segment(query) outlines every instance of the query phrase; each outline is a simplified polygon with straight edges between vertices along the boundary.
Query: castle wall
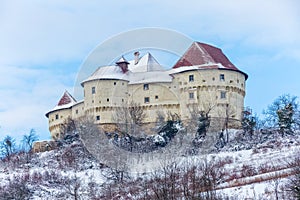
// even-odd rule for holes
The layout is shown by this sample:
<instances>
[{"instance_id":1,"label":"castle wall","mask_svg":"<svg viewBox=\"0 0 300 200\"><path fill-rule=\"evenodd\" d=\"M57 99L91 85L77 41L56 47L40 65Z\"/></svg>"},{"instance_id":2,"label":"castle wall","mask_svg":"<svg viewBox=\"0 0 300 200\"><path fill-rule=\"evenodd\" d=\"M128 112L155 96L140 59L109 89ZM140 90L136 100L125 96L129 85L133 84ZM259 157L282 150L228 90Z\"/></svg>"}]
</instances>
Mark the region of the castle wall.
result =
<instances>
[{"instance_id":1,"label":"castle wall","mask_svg":"<svg viewBox=\"0 0 300 200\"><path fill-rule=\"evenodd\" d=\"M72 106L71 110L72 114L72 118L75 119L79 118L85 115L84 105L84 101L83 101L81 102L80 102Z\"/></svg>"},{"instance_id":2,"label":"castle wall","mask_svg":"<svg viewBox=\"0 0 300 200\"><path fill-rule=\"evenodd\" d=\"M94 116L96 123L100 124L101 123L112 123L113 116L113 112L115 108L123 104L126 104L128 100L128 81L110 79L112 80L95 80L84 83L84 106L85 114Z\"/></svg>"},{"instance_id":3,"label":"castle wall","mask_svg":"<svg viewBox=\"0 0 300 200\"><path fill-rule=\"evenodd\" d=\"M190 119L192 110L202 110L206 112L210 110L210 117L225 117L226 110L230 112L230 117L236 120L240 120L242 111L244 106L245 86L245 76L241 72L226 70L207 69L201 70L185 71L180 73L174 74L175 80L179 86L180 110L182 120Z\"/></svg>"},{"instance_id":4,"label":"castle wall","mask_svg":"<svg viewBox=\"0 0 300 200\"><path fill-rule=\"evenodd\" d=\"M114 115L120 107L128 105L132 101L141 105L146 114L145 123L154 122L157 120L158 111L166 116L168 112L178 114L184 122L192 118L192 111L206 111L210 110L209 114L219 125L221 129L225 122L216 118L226 118L226 115L239 127L244 106L245 88L245 75L238 71L214 69L206 69L204 70L194 70L171 74L173 75L173 81L169 83L153 83L131 84L124 80L93 80L84 83L84 101L76 104L72 108L59 110L49 113L49 129L53 139L59 138L59 128L69 116L75 119L87 115L92 116L97 124L110 124L114 123Z\"/></svg>"},{"instance_id":5,"label":"castle wall","mask_svg":"<svg viewBox=\"0 0 300 200\"><path fill-rule=\"evenodd\" d=\"M176 94L172 88L174 84L170 83L146 83L142 84L137 84L129 85L129 98L128 102L130 103L131 101L135 102L139 104L144 108L146 115L144 122L156 122L158 111L166 113L168 112L175 113L179 114L179 103L178 98Z\"/></svg>"},{"instance_id":6,"label":"castle wall","mask_svg":"<svg viewBox=\"0 0 300 200\"><path fill-rule=\"evenodd\" d=\"M51 112L50 114L49 112L48 122L49 120L49 130L53 139L58 139L60 136L60 127L65 121L66 120L70 117L72 117L72 109L70 108L66 108L68 109L63 109Z\"/></svg>"}]
</instances>

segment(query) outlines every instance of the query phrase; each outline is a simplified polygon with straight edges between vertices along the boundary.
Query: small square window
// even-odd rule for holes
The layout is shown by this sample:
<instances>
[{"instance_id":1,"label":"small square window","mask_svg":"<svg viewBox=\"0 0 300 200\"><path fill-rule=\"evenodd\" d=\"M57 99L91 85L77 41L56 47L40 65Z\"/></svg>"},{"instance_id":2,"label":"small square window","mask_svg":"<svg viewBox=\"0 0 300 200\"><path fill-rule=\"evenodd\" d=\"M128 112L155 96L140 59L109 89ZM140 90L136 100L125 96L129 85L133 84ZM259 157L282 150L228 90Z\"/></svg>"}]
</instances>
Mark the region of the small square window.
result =
<instances>
[{"instance_id":1,"label":"small square window","mask_svg":"<svg viewBox=\"0 0 300 200\"><path fill-rule=\"evenodd\" d=\"M156 94L155 99L158 99L158 95L157 96Z\"/></svg>"},{"instance_id":2,"label":"small square window","mask_svg":"<svg viewBox=\"0 0 300 200\"><path fill-rule=\"evenodd\" d=\"M215 81L215 77L213 77L212 80Z\"/></svg>"},{"instance_id":3,"label":"small square window","mask_svg":"<svg viewBox=\"0 0 300 200\"><path fill-rule=\"evenodd\" d=\"M193 82L194 80L194 75L189 75L189 82Z\"/></svg>"},{"instance_id":4,"label":"small square window","mask_svg":"<svg viewBox=\"0 0 300 200\"><path fill-rule=\"evenodd\" d=\"M149 90L149 84L144 84L144 90Z\"/></svg>"},{"instance_id":5,"label":"small square window","mask_svg":"<svg viewBox=\"0 0 300 200\"><path fill-rule=\"evenodd\" d=\"M116 82L114 82L114 85L116 85Z\"/></svg>"},{"instance_id":6,"label":"small square window","mask_svg":"<svg viewBox=\"0 0 300 200\"><path fill-rule=\"evenodd\" d=\"M59 120L59 115L57 113L55 116L56 121L58 118Z\"/></svg>"},{"instance_id":7,"label":"small square window","mask_svg":"<svg viewBox=\"0 0 300 200\"><path fill-rule=\"evenodd\" d=\"M145 97L144 99L144 103L149 103L150 102L150 98L149 97Z\"/></svg>"},{"instance_id":8,"label":"small square window","mask_svg":"<svg viewBox=\"0 0 300 200\"><path fill-rule=\"evenodd\" d=\"M109 98L107 98L107 102L109 102Z\"/></svg>"},{"instance_id":9,"label":"small square window","mask_svg":"<svg viewBox=\"0 0 300 200\"><path fill-rule=\"evenodd\" d=\"M78 109L74 112L77 114L78 114Z\"/></svg>"},{"instance_id":10,"label":"small square window","mask_svg":"<svg viewBox=\"0 0 300 200\"><path fill-rule=\"evenodd\" d=\"M194 99L194 93L192 92L190 93L189 94L189 99Z\"/></svg>"},{"instance_id":11,"label":"small square window","mask_svg":"<svg viewBox=\"0 0 300 200\"><path fill-rule=\"evenodd\" d=\"M224 74L220 74L220 81L225 81L225 75Z\"/></svg>"},{"instance_id":12,"label":"small square window","mask_svg":"<svg viewBox=\"0 0 300 200\"><path fill-rule=\"evenodd\" d=\"M92 87L92 94L95 94L95 87Z\"/></svg>"},{"instance_id":13,"label":"small square window","mask_svg":"<svg viewBox=\"0 0 300 200\"><path fill-rule=\"evenodd\" d=\"M99 121L100 120L100 116L96 116L96 120Z\"/></svg>"},{"instance_id":14,"label":"small square window","mask_svg":"<svg viewBox=\"0 0 300 200\"><path fill-rule=\"evenodd\" d=\"M221 99L226 99L226 92L225 91L221 91L220 96Z\"/></svg>"}]
</instances>

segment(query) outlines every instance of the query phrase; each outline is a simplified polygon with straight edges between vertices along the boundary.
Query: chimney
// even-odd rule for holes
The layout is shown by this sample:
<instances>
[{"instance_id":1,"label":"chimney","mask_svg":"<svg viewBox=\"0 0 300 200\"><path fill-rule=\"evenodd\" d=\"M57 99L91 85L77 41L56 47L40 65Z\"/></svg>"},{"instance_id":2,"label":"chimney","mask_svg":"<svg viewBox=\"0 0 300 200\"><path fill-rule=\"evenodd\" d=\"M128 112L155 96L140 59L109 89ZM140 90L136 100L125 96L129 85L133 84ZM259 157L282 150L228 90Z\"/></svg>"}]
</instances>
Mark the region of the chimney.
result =
<instances>
[{"instance_id":1,"label":"chimney","mask_svg":"<svg viewBox=\"0 0 300 200\"><path fill-rule=\"evenodd\" d=\"M123 56L119 59L120 60L115 63L121 68L121 69L123 73L126 73L128 70L128 65L129 63Z\"/></svg>"},{"instance_id":2,"label":"chimney","mask_svg":"<svg viewBox=\"0 0 300 200\"><path fill-rule=\"evenodd\" d=\"M136 65L139 61L139 57L140 53L138 51L134 53L135 60L134 64Z\"/></svg>"}]
</instances>

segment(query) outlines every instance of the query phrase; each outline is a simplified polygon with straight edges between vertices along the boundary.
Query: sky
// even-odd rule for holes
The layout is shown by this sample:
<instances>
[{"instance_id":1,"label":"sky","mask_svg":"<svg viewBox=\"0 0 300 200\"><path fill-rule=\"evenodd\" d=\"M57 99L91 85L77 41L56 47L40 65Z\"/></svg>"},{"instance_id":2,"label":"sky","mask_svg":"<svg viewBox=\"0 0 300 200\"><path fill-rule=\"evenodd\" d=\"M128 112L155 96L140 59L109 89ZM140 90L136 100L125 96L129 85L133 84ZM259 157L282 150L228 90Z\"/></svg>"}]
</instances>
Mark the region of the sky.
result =
<instances>
[{"instance_id":1,"label":"sky","mask_svg":"<svg viewBox=\"0 0 300 200\"><path fill-rule=\"evenodd\" d=\"M148 28L153 28L174 31L193 40L213 45L220 48L235 66L249 75L246 85L246 92L245 105L251 107L258 115L280 95L287 93L300 97L300 81L298 77L300 72L300 2L296 0L229 0L223 1L215 0L157 1L159 0L145 1L132 0L124 1L100 1L92 0L88 1L70 0L63 1L59 0L44 1L24 0L0 0L0 140L7 134L19 140L33 128L42 140L49 139L48 123L45 113L54 107L65 90L73 92L78 75L83 63L94 50L112 38L130 31ZM167 54L162 56L167 65L177 60L168 63ZM177 58L173 54L168 58Z\"/></svg>"}]
</instances>

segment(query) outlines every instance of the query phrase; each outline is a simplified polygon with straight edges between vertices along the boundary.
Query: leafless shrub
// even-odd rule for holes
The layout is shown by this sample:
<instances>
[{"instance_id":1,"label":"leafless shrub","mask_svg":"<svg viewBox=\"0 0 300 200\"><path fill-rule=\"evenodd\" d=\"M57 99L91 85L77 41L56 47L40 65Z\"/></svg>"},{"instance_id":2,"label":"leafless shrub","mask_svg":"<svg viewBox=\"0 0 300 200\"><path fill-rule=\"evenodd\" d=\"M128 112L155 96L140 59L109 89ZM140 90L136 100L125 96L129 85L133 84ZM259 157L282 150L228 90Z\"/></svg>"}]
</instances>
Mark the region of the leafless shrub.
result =
<instances>
[{"instance_id":1,"label":"leafless shrub","mask_svg":"<svg viewBox=\"0 0 300 200\"><path fill-rule=\"evenodd\" d=\"M7 185L0 187L0 199L19 199L26 200L30 199L31 195L31 193L27 185L27 184L29 180L29 174L24 174L16 176L15 176L9 179L9 183Z\"/></svg>"}]
</instances>

